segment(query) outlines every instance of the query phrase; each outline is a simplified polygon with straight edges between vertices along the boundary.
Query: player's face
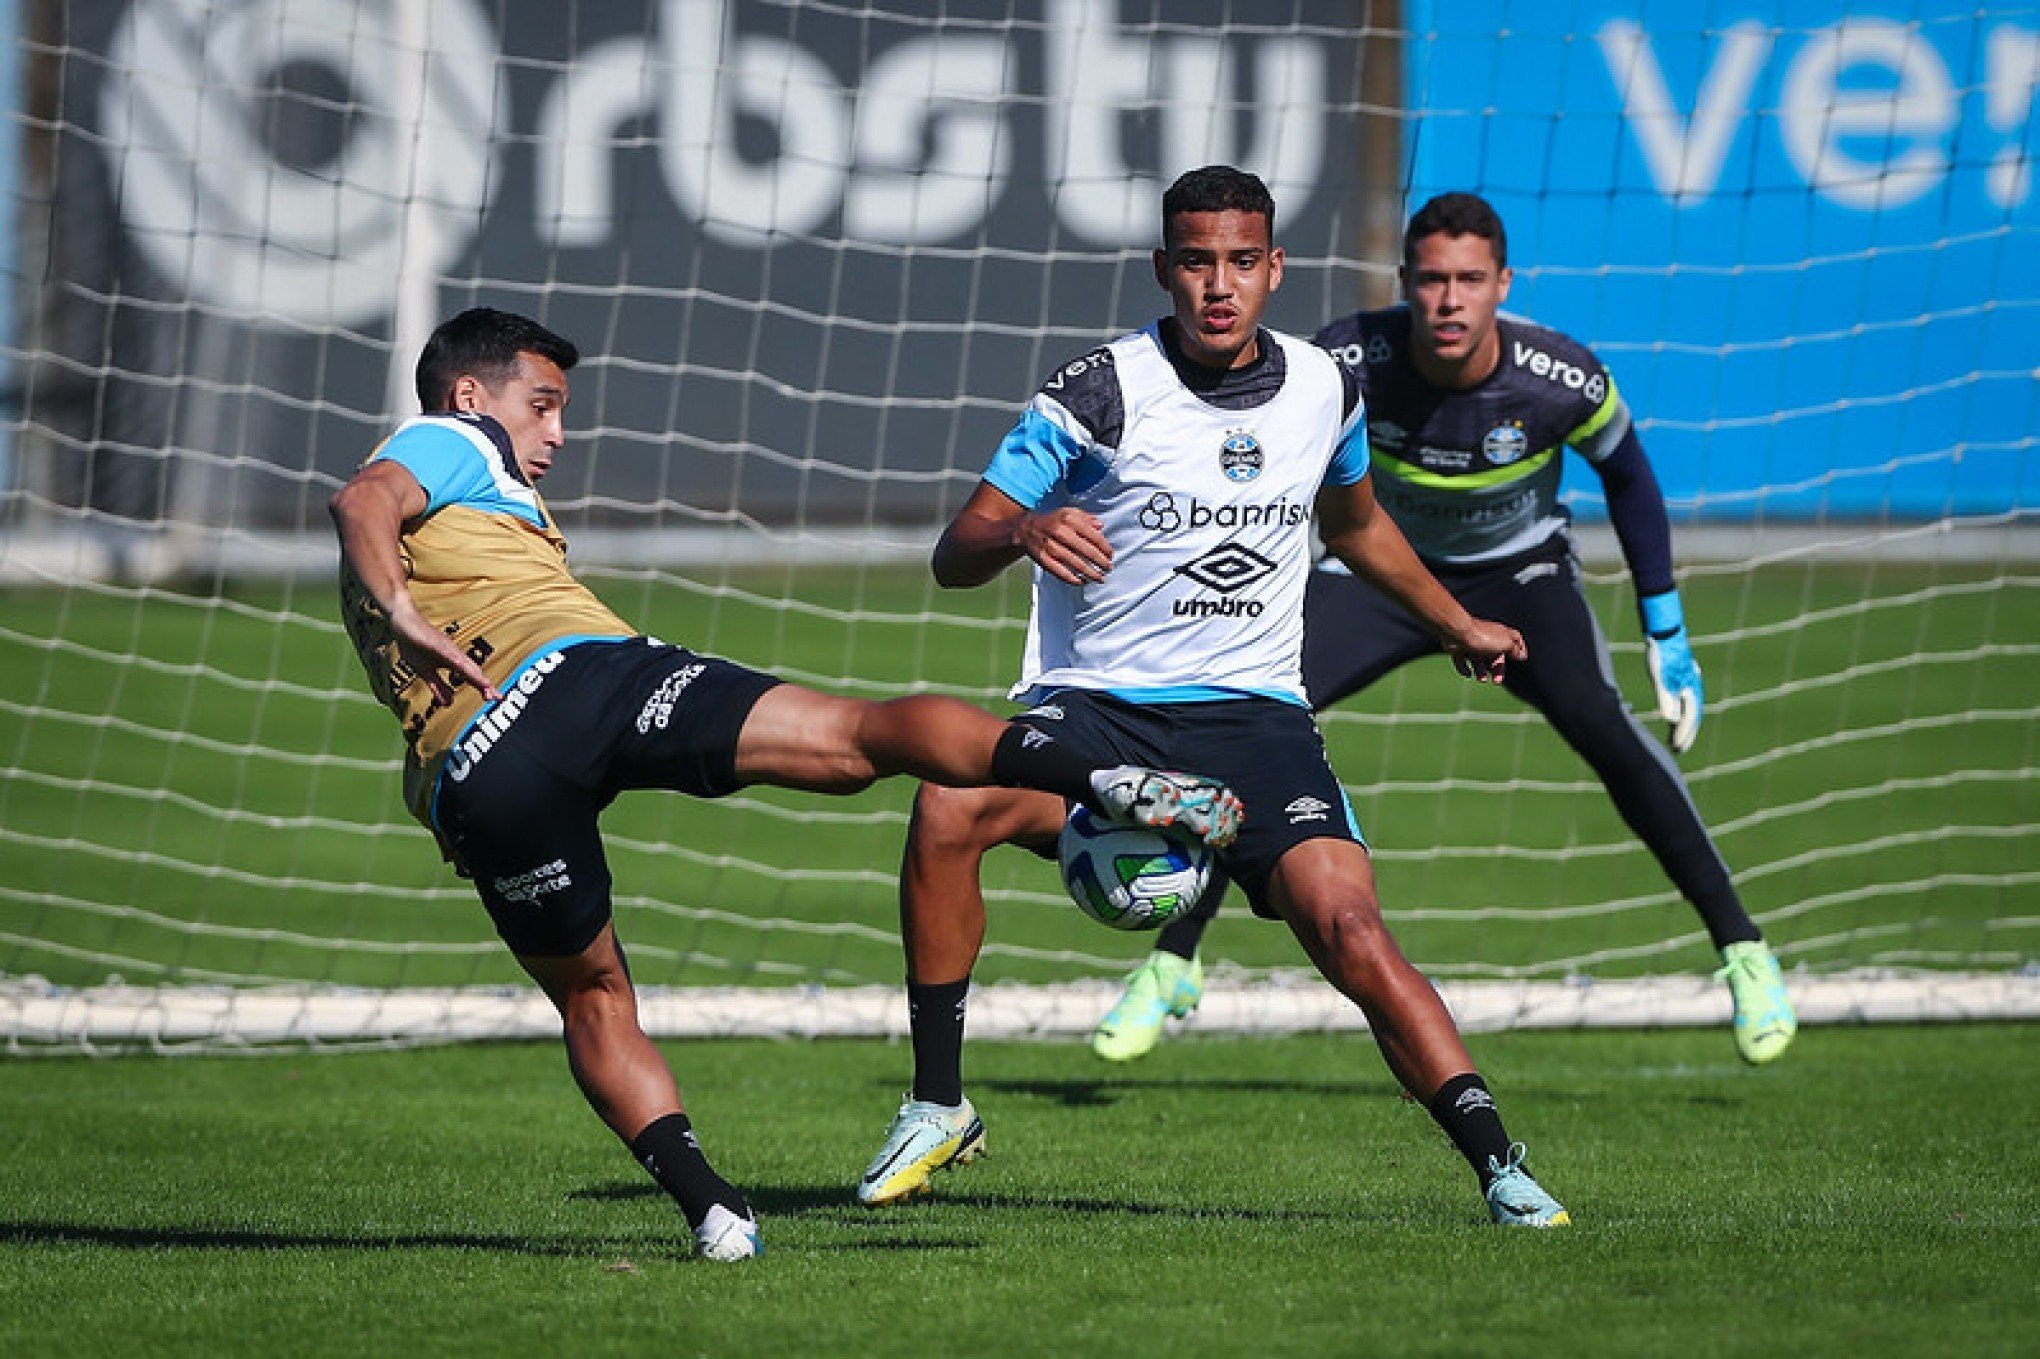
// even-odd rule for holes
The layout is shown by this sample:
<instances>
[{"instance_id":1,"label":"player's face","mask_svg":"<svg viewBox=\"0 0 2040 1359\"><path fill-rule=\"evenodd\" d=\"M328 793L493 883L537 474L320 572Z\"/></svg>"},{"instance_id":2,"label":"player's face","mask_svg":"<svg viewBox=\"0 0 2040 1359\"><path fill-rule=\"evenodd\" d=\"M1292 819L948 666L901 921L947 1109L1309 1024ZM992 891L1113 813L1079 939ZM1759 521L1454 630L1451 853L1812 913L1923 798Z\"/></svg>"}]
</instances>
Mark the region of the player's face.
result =
<instances>
[{"instance_id":1,"label":"player's face","mask_svg":"<svg viewBox=\"0 0 2040 1359\"><path fill-rule=\"evenodd\" d=\"M519 465L527 480L536 485L551 468L554 452L564 444L563 414L569 399L568 378L555 362L533 352L520 353L516 372L496 388L488 388L479 379L465 374L454 384L454 409L489 415L505 428Z\"/></svg>"},{"instance_id":2,"label":"player's face","mask_svg":"<svg viewBox=\"0 0 2040 1359\"><path fill-rule=\"evenodd\" d=\"M1419 366L1430 378L1441 374L1450 379L1449 385L1469 385L1486 377L1499 361L1500 346L1495 317L1508 292L1513 273L1496 262L1492 242L1480 236L1437 233L1417 239L1402 272L1404 290L1412 318L1412 338Z\"/></svg>"},{"instance_id":3,"label":"player's face","mask_svg":"<svg viewBox=\"0 0 2040 1359\"><path fill-rule=\"evenodd\" d=\"M1172 299L1179 341L1190 360L1211 368L1231 368L1251 361L1258 355L1253 343L1270 295L1281 284L1284 253L1271 245L1268 219L1257 212L1230 211L1177 213L1167 224L1165 248L1154 253L1156 279Z\"/></svg>"}]
</instances>

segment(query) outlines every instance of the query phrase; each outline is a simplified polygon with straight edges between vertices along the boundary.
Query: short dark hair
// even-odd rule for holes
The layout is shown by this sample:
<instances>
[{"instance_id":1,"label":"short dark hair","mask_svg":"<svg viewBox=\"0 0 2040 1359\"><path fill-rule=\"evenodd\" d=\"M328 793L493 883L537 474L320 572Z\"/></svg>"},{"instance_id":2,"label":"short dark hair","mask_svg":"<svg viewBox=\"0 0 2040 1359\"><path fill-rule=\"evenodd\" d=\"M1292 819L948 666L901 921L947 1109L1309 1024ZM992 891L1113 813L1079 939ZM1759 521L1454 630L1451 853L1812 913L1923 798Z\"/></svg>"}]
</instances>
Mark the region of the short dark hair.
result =
<instances>
[{"instance_id":1,"label":"short dark hair","mask_svg":"<svg viewBox=\"0 0 2040 1359\"><path fill-rule=\"evenodd\" d=\"M1271 243L1274 235L1275 204L1270 192L1259 176L1230 166L1210 165L1183 173L1165 192L1162 202L1163 240L1168 241L1170 223L1177 215L1187 213L1237 211L1260 214L1266 219Z\"/></svg>"},{"instance_id":2,"label":"short dark hair","mask_svg":"<svg viewBox=\"0 0 2040 1359\"><path fill-rule=\"evenodd\" d=\"M416 387L421 407L428 412L445 409L455 382L463 375L472 375L493 391L516 374L520 354L533 352L555 363L563 372L573 368L580 358L576 345L526 316L484 307L468 309L438 325L424 347L416 367Z\"/></svg>"},{"instance_id":3,"label":"short dark hair","mask_svg":"<svg viewBox=\"0 0 2040 1359\"><path fill-rule=\"evenodd\" d=\"M1420 207L1410 220L1403 237L1403 261L1406 266L1413 261L1416 241L1433 235L1476 236L1489 241L1498 268L1507 266L1507 237L1501 218L1494 208L1479 195L1467 192L1450 192L1434 197Z\"/></svg>"}]
</instances>

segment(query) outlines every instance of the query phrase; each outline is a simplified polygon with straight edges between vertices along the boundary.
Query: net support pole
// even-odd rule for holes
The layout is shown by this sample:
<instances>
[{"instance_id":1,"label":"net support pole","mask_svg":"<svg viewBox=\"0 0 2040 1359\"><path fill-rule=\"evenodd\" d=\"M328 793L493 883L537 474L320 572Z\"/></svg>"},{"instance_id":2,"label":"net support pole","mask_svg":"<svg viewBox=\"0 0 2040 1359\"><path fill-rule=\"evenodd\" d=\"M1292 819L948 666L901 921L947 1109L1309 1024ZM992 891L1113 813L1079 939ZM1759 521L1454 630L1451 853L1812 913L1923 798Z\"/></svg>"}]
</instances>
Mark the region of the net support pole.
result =
<instances>
[{"instance_id":1,"label":"net support pole","mask_svg":"<svg viewBox=\"0 0 2040 1359\"><path fill-rule=\"evenodd\" d=\"M397 141L405 162L399 181L405 195L398 217L403 240L390 330L391 346L385 393L386 412L392 423L413 408L413 363L437 322L438 292L436 223L426 178L433 164L428 109L428 79L432 56L432 4L418 2L392 4L395 40L399 53L397 88L392 113L402 129Z\"/></svg>"}]
</instances>

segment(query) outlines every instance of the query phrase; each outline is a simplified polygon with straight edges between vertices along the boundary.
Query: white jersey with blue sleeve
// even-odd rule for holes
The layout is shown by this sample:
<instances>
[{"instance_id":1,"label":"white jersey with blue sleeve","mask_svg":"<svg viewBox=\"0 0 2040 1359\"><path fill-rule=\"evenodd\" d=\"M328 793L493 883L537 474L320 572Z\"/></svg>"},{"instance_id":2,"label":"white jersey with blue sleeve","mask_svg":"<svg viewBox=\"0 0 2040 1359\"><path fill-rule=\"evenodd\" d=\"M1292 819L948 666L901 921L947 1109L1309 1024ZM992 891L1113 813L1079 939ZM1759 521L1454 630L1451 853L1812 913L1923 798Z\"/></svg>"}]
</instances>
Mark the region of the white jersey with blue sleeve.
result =
<instances>
[{"instance_id":1,"label":"white jersey with blue sleeve","mask_svg":"<svg viewBox=\"0 0 2040 1359\"><path fill-rule=\"evenodd\" d=\"M1100 690L1137 702L1185 702L1259 695L1305 705L1300 668L1303 593L1313 554L1312 505L1322 484L1356 484L1369 470L1364 414L1356 383L1321 348L1263 329L1254 362L1222 373L1192 365L1175 352L1166 323L1157 323L1071 362L1048 379L992 459L983 480L1031 511L1073 505L1098 517L1115 556L1103 582L1073 587L1036 568L1023 671L1011 696L1032 702L1061 687Z\"/></svg>"}]
</instances>

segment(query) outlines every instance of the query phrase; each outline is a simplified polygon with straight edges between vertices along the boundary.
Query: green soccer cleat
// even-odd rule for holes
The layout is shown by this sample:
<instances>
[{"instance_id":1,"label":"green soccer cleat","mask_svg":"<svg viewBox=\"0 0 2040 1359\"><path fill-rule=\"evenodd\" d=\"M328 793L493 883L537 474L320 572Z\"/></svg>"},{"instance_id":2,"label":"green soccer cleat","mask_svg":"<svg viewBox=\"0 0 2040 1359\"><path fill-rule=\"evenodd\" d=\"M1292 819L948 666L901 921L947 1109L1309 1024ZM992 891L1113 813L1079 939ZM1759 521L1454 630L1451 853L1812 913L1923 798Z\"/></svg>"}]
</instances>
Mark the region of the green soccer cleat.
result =
<instances>
[{"instance_id":1,"label":"green soccer cleat","mask_svg":"<svg viewBox=\"0 0 2040 1359\"><path fill-rule=\"evenodd\" d=\"M1092 1036L1091 1047L1096 1056L1109 1061L1128 1062L1146 1055L1160 1042L1166 1018L1188 1016L1202 1000L1203 971L1200 959L1187 960L1158 949L1129 974L1123 996L1104 1017Z\"/></svg>"},{"instance_id":2,"label":"green soccer cleat","mask_svg":"<svg viewBox=\"0 0 2040 1359\"><path fill-rule=\"evenodd\" d=\"M888 1129L886 1140L858 1183L857 1198L865 1206L883 1206L931 1192L930 1177L937 1169L968 1164L986 1151L986 1129L967 1098L953 1108L907 1097Z\"/></svg>"},{"instance_id":3,"label":"green soccer cleat","mask_svg":"<svg viewBox=\"0 0 2040 1359\"><path fill-rule=\"evenodd\" d=\"M1491 1216L1496 1223L1507 1226L1544 1229L1570 1225L1569 1212L1539 1185L1522 1165L1527 1151L1522 1142L1510 1146L1506 1165L1490 1156L1487 1167L1491 1178L1485 1193Z\"/></svg>"},{"instance_id":4,"label":"green soccer cleat","mask_svg":"<svg viewBox=\"0 0 2040 1359\"><path fill-rule=\"evenodd\" d=\"M1721 951L1723 966L1714 976L1729 983L1734 1005L1734 1037L1739 1054L1748 1064L1761 1065L1777 1060L1791 1043L1799 1026L1775 956L1763 941L1747 941L1730 944Z\"/></svg>"},{"instance_id":5,"label":"green soccer cleat","mask_svg":"<svg viewBox=\"0 0 2040 1359\"><path fill-rule=\"evenodd\" d=\"M721 1262L735 1262L753 1258L761 1254L763 1249L755 1220L748 1215L742 1217L720 1204L713 1204L701 1224L694 1229L695 1252L704 1259Z\"/></svg>"}]
</instances>

